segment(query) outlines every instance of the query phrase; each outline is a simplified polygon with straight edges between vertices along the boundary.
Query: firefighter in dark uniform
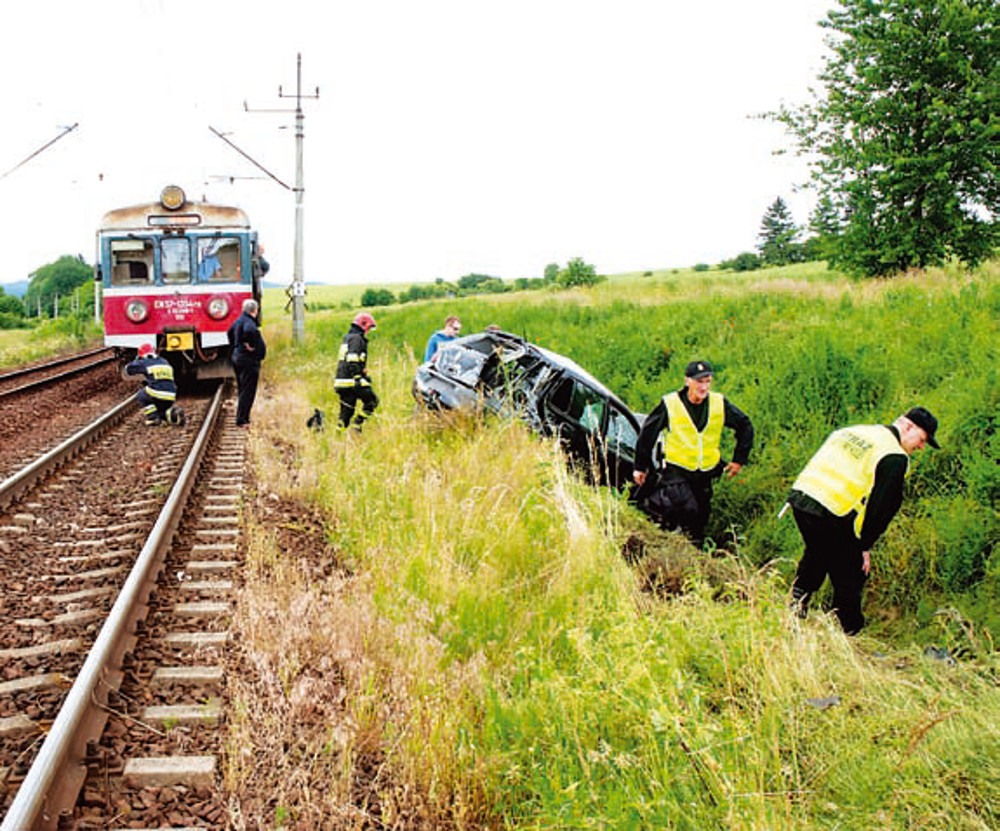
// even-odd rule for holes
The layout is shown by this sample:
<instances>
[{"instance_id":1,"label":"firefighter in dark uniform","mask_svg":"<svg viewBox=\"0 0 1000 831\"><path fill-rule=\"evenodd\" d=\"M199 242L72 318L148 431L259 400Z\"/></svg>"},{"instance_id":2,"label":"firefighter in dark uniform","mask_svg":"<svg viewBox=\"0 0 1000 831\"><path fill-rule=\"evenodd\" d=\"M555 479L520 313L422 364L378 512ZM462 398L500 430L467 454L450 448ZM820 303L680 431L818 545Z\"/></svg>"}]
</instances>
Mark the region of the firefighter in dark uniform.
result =
<instances>
[{"instance_id":1,"label":"firefighter in dark uniform","mask_svg":"<svg viewBox=\"0 0 1000 831\"><path fill-rule=\"evenodd\" d=\"M353 425L359 431L363 423L375 410L378 404L378 399L373 389L367 371L368 342L367 333L376 328L376 323L372 315L363 311L355 317L340 346L334 386L340 401L339 424L345 428ZM363 410L358 414L357 407L360 402Z\"/></svg>"},{"instance_id":2,"label":"firefighter in dark uniform","mask_svg":"<svg viewBox=\"0 0 1000 831\"><path fill-rule=\"evenodd\" d=\"M145 418L145 424L149 426L174 423L183 424L185 419L181 408L175 405L177 390L173 368L169 362L157 354L154 346L148 343L139 346L137 358L128 364L123 371L125 376L143 376L143 387L136 393Z\"/></svg>"},{"instance_id":3,"label":"firefighter in dark uniform","mask_svg":"<svg viewBox=\"0 0 1000 831\"><path fill-rule=\"evenodd\" d=\"M685 387L666 395L645 420L637 442L634 479L640 487L636 495L640 505L648 504L647 512L653 513L660 524L669 529L681 528L697 546L703 544L705 528L709 519L714 481L724 473L731 477L737 475L748 459L754 441L754 431L750 418L719 393L709 392L714 370L707 361L692 361L685 369ZM733 429L736 439L732 462L725 464L721 456L722 428ZM664 470L654 471L653 452L661 433L663 438ZM652 471L657 474L655 482L647 483L647 475ZM651 494L647 504L645 494Z\"/></svg>"},{"instance_id":4,"label":"firefighter in dark uniform","mask_svg":"<svg viewBox=\"0 0 1000 831\"><path fill-rule=\"evenodd\" d=\"M801 617L805 617L810 598L820 587L829 573L833 589L832 606L845 633L851 635L860 631L866 621L862 612L862 591L870 570L870 549L892 520L901 505L904 479L911 454L927 445L938 449L936 437L937 419L923 407L914 407L889 425L858 425L834 431L807 464L793 484L788 501L806 547L792 586L793 604Z\"/></svg>"}]
</instances>

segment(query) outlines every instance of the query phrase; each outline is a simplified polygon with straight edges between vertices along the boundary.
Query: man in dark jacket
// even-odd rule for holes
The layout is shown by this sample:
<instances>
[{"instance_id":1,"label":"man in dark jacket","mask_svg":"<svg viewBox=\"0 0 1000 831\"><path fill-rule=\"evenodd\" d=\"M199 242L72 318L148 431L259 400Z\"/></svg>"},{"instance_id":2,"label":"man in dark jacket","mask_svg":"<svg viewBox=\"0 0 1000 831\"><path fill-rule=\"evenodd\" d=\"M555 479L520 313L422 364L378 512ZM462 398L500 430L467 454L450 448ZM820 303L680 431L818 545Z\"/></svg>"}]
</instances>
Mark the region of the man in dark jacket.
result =
<instances>
[{"instance_id":1,"label":"man in dark jacket","mask_svg":"<svg viewBox=\"0 0 1000 831\"><path fill-rule=\"evenodd\" d=\"M256 300L246 299L243 303L241 316L231 325L228 334L232 350L231 359L237 376L238 394L236 416L236 425L245 429L249 428L251 411L256 395L262 360L266 357L266 346L258 325L259 315L259 306Z\"/></svg>"},{"instance_id":2,"label":"man in dark jacket","mask_svg":"<svg viewBox=\"0 0 1000 831\"><path fill-rule=\"evenodd\" d=\"M143 376L143 386L137 394L147 426L165 425L178 420L172 417L177 394L173 368L167 360L157 355L154 345L146 343L139 346L137 357L124 368L124 376Z\"/></svg>"},{"instance_id":3,"label":"man in dark jacket","mask_svg":"<svg viewBox=\"0 0 1000 831\"><path fill-rule=\"evenodd\" d=\"M640 488L636 495L640 507L647 503L647 509L667 529L681 527L696 545L702 544L710 512L714 481L724 473L731 477L737 475L747 461L753 444L754 432L750 418L719 393L709 392L714 372L708 361L693 361L686 366L684 387L665 396L644 421L637 443L634 478ZM721 457L722 428L732 429L737 439L732 461L726 465ZM662 433L665 468L657 472L657 482L647 485L647 475L654 470L653 451Z\"/></svg>"},{"instance_id":4,"label":"man in dark jacket","mask_svg":"<svg viewBox=\"0 0 1000 831\"><path fill-rule=\"evenodd\" d=\"M368 342L367 333L377 327L372 315L364 311L355 317L340 347L334 387L340 401L339 424L345 428L351 426L353 422L356 429L360 430L364 420L374 412L378 403L378 399L373 390L367 371ZM362 413L356 413L359 401L362 405Z\"/></svg>"},{"instance_id":5,"label":"man in dark jacket","mask_svg":"<svg viewBox=\"0 0 1000 831\"><path fill-rule=\"evenodd\" d=\"M889 425L858 425L833 431L795 480L788 501L806 547L791 588L793 601L801 617L805 617L810 598L820 587L829 573L833 589L833 608L845 633L851 635L860 631L866 621L862 612L862 591L870 569L870 549L888 526L901 505L904 479L911 454L927 445L938 449L936 438L937 419L923 407L914 407Z\"/></svg>"}]
</instances>

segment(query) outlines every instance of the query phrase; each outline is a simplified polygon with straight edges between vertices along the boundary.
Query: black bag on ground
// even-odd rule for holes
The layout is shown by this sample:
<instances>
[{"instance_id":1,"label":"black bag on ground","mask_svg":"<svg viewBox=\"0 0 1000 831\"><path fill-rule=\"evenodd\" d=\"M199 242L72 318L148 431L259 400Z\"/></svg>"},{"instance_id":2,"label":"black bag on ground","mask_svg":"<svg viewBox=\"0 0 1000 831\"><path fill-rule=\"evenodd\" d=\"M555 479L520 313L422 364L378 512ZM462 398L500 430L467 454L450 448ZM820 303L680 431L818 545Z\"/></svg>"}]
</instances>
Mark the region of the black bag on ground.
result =
<instances>
[{"instance_id":1,"label":"black bag on ground","mask_svg":"<svg viewBox=\"0 0 1000 831\"><path fill-rule=\"evenodd\" d=\"M687 480L679 477L668 478L659 476L653 486L647 489L643 487L637 495L637 506L666 529L685 525L698 515L698 503L691 485Z\"/></svg>"},{"instance_id":2,"label":"black bag on ground","mask_svg":"<svg viewBox=\"0 0 1000 831\"><path fill-rule=\"evenodd\" d=\"M320 409L315 408L313 413L307 421L307 427L308 427L316 431L323 431L325 424L325 414Z\"/></svg>"}]
</instances>

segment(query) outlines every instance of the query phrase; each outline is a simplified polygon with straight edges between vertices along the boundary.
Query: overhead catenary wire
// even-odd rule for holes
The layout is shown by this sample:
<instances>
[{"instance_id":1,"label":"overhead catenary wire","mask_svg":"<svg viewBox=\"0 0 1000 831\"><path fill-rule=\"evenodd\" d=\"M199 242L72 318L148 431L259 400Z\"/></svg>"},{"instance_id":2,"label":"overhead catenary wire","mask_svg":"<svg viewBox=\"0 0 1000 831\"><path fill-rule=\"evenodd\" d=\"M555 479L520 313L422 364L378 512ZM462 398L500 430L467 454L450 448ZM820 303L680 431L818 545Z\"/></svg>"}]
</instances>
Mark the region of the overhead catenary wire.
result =
<instances>
[{"instance_id":1,"label":"overhead catenary wire","mask_svg":"<svg viewBox=\"0 0 1000 831\"><path fill-rule=\"evenodd\" d=\"M269 177L288 190L293 189L276 176L269 171L262 165L255 160L248 154L231 141L222 133L209 124L209 129L217 136L261 170Z\"/></svg>"},{"instance_id":2,"label":"overhead catenary wire","mask_svg":"<svg viewBox=\"0 0 1000 831\"><path fill-rule=\"evenodd\" d=\"M78 122L68 127L64 127L61 133L36 150L12 168L1 175L0 180L6 177L20 168L79 126Z\"/></svg>"}]
</instances>

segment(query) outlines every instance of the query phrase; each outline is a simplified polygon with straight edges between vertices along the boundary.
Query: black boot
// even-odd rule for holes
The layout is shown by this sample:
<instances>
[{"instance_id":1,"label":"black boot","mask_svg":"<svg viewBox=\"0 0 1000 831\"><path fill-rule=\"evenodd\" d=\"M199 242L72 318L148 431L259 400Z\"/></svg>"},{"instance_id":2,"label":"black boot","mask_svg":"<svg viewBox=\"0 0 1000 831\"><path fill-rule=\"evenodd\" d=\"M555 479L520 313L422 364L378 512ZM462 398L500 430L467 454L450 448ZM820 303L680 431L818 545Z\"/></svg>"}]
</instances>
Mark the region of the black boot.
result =
<instances>
[{"instance_id":1,"label":"black boot","mask_svg":"<svg viewBox=\"0 0 1000 831\"><path fill-rule=\"evenodd\" d=\"M790 603L790 607L800 619L805 619L807 616L810 593L797 586L792 586L792 598Z\"/></svg>"}]
</instances>

